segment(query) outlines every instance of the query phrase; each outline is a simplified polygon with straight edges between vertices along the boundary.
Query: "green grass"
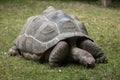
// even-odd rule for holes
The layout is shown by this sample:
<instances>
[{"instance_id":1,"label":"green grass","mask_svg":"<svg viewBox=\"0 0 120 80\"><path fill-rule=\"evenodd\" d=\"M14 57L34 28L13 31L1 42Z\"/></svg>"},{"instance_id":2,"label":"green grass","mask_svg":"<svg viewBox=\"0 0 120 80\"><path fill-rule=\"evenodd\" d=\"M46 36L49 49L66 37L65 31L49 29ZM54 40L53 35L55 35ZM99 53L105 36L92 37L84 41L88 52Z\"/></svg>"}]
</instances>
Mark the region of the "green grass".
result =
<instances>
[{"instance_id":1,"label":"green grass","mask_svg":"<svg viewBox=\"0 0 120 80\"><path fill-rule=\"evenodd\" d=\"M88 3L76 1L65 2L63 1L48 1L28 0L4 0L0 1L0 80L120 80L120 29L120 7L116 8L110 7L112 8L103 8L93 3L88 4ZM87 69L80 65L77 65L69 64L65 67L63 67L51 69L49 65L47 64L41 64L33 61L27 60L26 60L22 57L21 56L11 57L7 55L8 50L12 45L13 40L17 37L23 26L23 25L28 17L31 16L40 14L46 7L51 5L55 7L58 9L62 9L64 12L76 15L80 20L84 22L88 30L90 36L94 39L96 43L103 47L105 53L108 58L109 62L108 64L97 64L95 68L93 69Z\"/></svg>"}]
</instances>

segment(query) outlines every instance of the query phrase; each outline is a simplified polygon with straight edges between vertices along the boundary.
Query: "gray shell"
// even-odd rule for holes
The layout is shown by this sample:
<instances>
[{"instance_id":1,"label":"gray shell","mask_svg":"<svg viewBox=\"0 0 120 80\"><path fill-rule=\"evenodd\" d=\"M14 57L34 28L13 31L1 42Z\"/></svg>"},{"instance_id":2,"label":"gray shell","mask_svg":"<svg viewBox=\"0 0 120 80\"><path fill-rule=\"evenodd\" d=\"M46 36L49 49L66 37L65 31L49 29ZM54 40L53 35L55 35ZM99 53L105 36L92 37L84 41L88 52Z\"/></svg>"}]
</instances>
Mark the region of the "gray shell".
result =
<instances>
[{"instance_id":1,"label":"gray shell","mask_svg":"<svg viewBox=\"0 0 120 80\"><path fill-rule=\"evenodd\" d=\"M84 32L81 27L84 25L76 18L76 17L72 15L68 15L63 12L60 10L56 10L52 7L48 7L41 15L33 16L29 18L28 19L23 28L20 34L16 39L14 42L14 43L18 48L19 49L22 51L27 51L33 53L39 54L43 53L47 50L55 45L61 40L66 39L72 37L85 37L90 38L85 34L85 30Z\"/></svg>"}]
</instances>

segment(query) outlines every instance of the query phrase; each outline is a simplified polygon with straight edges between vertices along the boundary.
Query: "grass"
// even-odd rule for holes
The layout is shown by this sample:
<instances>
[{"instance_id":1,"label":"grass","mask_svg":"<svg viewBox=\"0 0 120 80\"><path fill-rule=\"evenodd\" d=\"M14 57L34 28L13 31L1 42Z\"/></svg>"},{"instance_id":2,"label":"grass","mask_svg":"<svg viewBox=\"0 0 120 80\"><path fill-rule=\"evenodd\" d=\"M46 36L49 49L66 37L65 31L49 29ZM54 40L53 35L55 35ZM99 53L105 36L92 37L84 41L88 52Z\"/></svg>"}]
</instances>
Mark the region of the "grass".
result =
<instances>
[{"instance_id":1,"label":"grass","mask_svg":"<svg viewBox=\"0 0 120 80\"><path fill-rule=\"evenodd\" d=\"M87 4L89 3L84 2L74 1L67 2L61 1L51 1L25 0L1 0L0 3L0 80L120 80L120 50L120 7L114 8L115 7L107 8L103 8L93 3ZM105 53L108 58L109 62L108 64L97 64L95 68L93 69L87 69L80 65L77 65L69 64L65 67L63 67L51 69L49 65L47 64L41 64L33 61L27 60L20 56L12 57L8 56L7 53L8 49L12 46L12 42L19 34L26 20L29 16L37 15L41 13L46 7L51 5L55 7L58 9L62 9L64 12L76 15L80 20L84 22L88 30L89 34L95 41L98 44L103 48Z\"/></svg>"}]
</instances>

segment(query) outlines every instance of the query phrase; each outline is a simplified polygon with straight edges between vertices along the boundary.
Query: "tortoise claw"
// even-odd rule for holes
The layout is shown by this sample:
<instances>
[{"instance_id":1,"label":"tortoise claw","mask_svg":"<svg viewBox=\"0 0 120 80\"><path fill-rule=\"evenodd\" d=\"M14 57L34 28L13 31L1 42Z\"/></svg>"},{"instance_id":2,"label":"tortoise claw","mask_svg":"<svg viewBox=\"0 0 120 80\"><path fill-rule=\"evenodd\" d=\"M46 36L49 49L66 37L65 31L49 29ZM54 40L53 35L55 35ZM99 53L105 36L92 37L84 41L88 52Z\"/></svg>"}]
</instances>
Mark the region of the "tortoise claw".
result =
<instances>
[{"instance_id":1,"label":"tortoise claw","mask_svg":"<svg viewBox=\"0 0 120 80\"><path fill-rule=\"evenodd\" d=\"M84 65L84 67L89 68L94 68L95 67L95 63L91 63L93 64L88 64Z\"/></svg>"},{"instance_id":2,"label":"tortoise claw","mask_svg":"<svg viewBox=\"0 0 120 80\"><path fill-rule=\"evenodd\" d=\"M56 67L61 67L62 65L58 63L49 63L51 65L49 66L53 68Z\"/></svg>"},{"instance_id":3,"label":"tortoise claw","mask_svg":"<svg viewBox=\"0 0 120 80\"><path fill-rule=\"evenodd\" d=\"M108 61L106 57L105 56L101 56L101 57L95 59L96 63L108 63Z\"/></svg>"}]
</instances>

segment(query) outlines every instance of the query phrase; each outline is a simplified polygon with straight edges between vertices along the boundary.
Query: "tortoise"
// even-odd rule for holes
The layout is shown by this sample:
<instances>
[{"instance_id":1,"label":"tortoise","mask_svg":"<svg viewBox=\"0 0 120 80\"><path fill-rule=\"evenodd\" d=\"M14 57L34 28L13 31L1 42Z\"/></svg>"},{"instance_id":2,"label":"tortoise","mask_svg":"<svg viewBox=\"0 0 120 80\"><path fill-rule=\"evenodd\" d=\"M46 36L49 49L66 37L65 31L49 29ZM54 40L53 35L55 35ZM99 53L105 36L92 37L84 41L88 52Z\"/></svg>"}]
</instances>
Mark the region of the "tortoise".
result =
<instances>
[{"instance_id":1,"label":"tortoise","mask_svg":"<svg viewBox=\"0 0 120 80\"><path fill-rule=\"evenodd\" d=\"M66 63L69 62L76 62L85 66L90 67L94 67L96 62L99 63L106 63L107 61L106 56L105 56L103 51L100 46L97 45L88 35L88 33L85 26L84 25L76 16L68 14L66 14L61 10L56 10L54 7L50 6L39 15L35 16L29 17L22 30L19 36L14 40L14 44L12 48L10 48L8 54L12 56L14 56L18 54L21 54L26 59L30 59L36 61L43 62L41 63L48 62L49 62L50 66L52 66L56 67L61 66Z\"/></svg>"}]
</instances>

